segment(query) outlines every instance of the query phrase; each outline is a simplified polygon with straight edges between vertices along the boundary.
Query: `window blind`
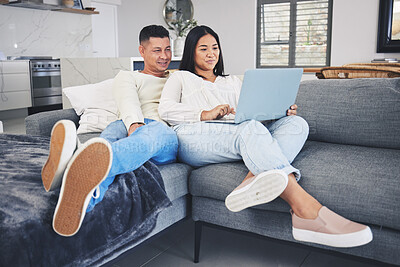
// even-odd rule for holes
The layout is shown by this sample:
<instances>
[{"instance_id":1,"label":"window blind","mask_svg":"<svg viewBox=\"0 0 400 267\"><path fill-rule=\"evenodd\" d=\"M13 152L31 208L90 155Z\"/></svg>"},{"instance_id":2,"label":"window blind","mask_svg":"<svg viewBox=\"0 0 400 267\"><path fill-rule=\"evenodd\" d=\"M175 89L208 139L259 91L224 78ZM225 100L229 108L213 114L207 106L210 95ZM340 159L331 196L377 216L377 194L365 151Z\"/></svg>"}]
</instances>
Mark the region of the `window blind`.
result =
<instances>
[{"instance_id":1,"label":"window blind","mask_svg":"<svg viewBox=\"0 0 400 267\"><path fill-rule=\"evenodd\" d=\"M329 65L330 50L330 28L331 0L259 0L258 3L258 48L257 67L285 66L294 67L300 66L305 67L325 66Z\"/></svg>"}]
</instances>

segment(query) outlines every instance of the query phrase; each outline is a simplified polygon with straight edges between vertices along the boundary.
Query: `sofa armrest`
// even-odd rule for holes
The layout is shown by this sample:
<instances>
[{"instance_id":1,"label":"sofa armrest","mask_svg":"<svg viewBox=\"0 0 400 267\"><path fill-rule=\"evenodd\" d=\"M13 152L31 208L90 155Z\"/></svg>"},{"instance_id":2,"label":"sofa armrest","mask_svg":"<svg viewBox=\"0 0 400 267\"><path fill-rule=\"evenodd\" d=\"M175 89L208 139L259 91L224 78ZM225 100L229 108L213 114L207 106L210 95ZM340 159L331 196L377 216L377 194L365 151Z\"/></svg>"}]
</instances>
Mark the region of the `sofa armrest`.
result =
<instances>
[{"instance_id":1,"label":"sofa armrest","mask_svg":"<svg viewBox=\"0 0 400 267\"><path fill-rule=\"evenodd\" d=\"M75 113L74 109L65 109L52 111L42 112L36 114L30 115L25 119L26 131L27 135L32 135L51 136L51 131L53 126L57 121L65 119L73 121L78 128L79 124L79 116Z\"/></svg>"}]
</instances>

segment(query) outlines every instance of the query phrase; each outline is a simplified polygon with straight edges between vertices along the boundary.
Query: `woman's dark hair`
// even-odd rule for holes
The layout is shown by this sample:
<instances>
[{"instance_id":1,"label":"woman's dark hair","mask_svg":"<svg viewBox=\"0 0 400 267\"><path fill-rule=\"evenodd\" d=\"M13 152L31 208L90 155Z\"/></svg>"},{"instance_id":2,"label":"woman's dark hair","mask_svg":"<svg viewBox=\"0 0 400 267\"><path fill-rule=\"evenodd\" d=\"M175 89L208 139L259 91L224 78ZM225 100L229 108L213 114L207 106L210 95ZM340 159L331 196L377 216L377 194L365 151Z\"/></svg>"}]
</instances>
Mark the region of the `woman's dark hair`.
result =
<instances>
[{"instance_id":1,"label":"woman's dark hair","mask_svg":"<svg viewBox=\"0 0 400 267\"><path fill-rule=\"evenodd\" d=\"M218 35L210 28L204 25L200 25L202 26L197 26L190 31L187 36L185 41L184 50L182 58L179 69L189 71L197 75L195 72L195 65L194 56L196 47L198 42L200 38L208 34L212 35L216 39L220 52L218 61L216 65L213 70L213 73L217 76L226 76L224 73L224 68L222 52L220 43Z\"/></svg>"}]
</instances>

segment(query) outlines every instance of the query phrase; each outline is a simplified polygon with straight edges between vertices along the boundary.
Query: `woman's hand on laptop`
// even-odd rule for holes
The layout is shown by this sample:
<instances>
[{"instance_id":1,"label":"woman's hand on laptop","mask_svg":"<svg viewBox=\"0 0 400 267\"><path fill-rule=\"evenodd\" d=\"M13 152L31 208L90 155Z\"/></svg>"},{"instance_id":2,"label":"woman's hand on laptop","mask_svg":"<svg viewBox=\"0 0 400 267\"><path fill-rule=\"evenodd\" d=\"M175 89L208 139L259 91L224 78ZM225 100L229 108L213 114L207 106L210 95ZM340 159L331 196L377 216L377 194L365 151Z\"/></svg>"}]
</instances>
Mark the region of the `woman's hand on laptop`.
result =
<instances>
[{"instance_id":1,"label":"woman's hand on laptop","mask_svg":"<svg viewBox=\"0 0 400 267\"><path fill-rule=\"evenodd\" d=\"M220 119L226 115L232 114L236 114L234 108L230 107L229 104L222 104L224 105L219 105L214 108L211 110L207 111L203 111L201 114L201 121L212 120L216 119Z\"/></svg>"},{"instance_id":2,"label":"woman's hand on laptop","mask_svg":"<svg viewBox=\"0 0 400 267\"><path fill-rule=\"evenodd\" d=\"M297 115L297 110L298 106L295 104L293 104L287 111L287 116L293 116Z\"/></svg>"}]
</instances>

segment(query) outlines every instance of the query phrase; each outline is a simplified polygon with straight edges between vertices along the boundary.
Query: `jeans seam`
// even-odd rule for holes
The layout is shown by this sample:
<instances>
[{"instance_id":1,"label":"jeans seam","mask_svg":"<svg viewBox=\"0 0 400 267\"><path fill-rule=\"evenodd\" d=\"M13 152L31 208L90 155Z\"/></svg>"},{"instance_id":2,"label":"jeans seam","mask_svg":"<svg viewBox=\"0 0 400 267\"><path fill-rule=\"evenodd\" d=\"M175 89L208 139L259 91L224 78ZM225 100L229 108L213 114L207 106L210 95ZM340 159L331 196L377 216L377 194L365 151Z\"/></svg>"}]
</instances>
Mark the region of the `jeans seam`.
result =
<instances>
[{"instance_id":1,"label":"jeans seam","mask_svg":"<svg viewBox=\"0 0 400 267\"><path fill-rule=\"evenodd\" d=\"M241 133L240 132L239 136L244 145L246 151L245 153L253 165L258 171L259 173L261 169L256 165L247 152L247 148L246 143L245 143ZM242 160L243 160L243 156L241 155L242 156ZM252 173L255 175L257 174Z\"/></svg>"}]
</instances>

